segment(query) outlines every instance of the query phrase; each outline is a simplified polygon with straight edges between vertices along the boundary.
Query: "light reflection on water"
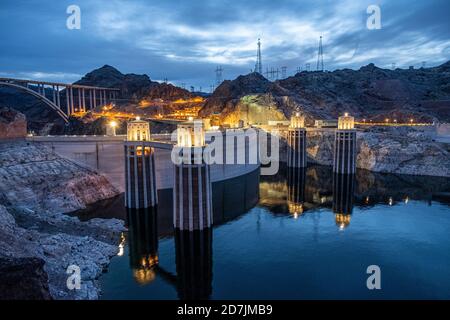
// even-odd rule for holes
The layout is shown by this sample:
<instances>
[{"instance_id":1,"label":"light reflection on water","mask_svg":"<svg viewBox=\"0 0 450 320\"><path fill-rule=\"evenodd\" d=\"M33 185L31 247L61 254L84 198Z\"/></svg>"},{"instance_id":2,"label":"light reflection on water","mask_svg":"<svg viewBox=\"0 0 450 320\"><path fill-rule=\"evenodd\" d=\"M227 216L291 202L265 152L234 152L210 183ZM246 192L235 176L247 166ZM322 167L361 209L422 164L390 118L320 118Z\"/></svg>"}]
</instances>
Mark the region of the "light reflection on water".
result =
<instances>
[{"instance_id":1,"label":"light reflection on water","mask_svg":"<svg viewBox=\"0 0 450 320\"><path fill-rule=\"evenodd\" d=\"M102 216L126 217L129 228L121 255L112 260L108 272L100 278L104 299L331 299L450 298L450 210L449 203L450 179L379 174L360 170L355 176L333 176L330 168L315 166L305 171L282 168L277 176L259 177L258 171L244 177L213 184L214 228L206 233L174 233L172 227L171 190L163 190L159 195L160 203L158 209L145 212L126 212L119 200L111 206L98 207L83 213L85 217ZM367 290L367 266L376 264L381 268L382 289L377 291Z\"/></svg>"}]
</instances>

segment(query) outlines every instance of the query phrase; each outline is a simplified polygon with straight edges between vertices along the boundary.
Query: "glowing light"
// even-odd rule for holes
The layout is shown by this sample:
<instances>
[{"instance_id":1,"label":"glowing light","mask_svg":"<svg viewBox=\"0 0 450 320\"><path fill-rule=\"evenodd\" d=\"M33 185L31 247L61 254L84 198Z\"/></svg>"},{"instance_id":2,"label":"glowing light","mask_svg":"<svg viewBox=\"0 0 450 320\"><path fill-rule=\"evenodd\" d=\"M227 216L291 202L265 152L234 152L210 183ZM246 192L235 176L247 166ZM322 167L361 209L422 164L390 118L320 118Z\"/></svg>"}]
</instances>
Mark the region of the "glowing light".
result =
<instances>
[{"instance_id":1,"label":"glowing light","mask_svg":"<svg viewBox=\"0 0 450 320\"><path fill-rule=\"evenodd\" d=\"M391 197L389 197L389 205L392 206L393 204L393 198Z\"/></svg>"},{"instance_id":2,"label":"glowing light","mask_svg":"<svg viewBox=\"0 0 450 320\"><path fill-rule=\"evenodd\" d=\"M194 118L191 116L189 116L188 119L188 121L193 121Z\"/></svg>"},{"instance_id":3,"label":"glowing light","mask_svg":"<svg viewBox=\"0 0 450 320\"><path fill-rule=\"evenodd\" d=\"M343 116L348 117L349 114L347 112L343 114L345 115Z\"/></svg>"},{"instance_id":4,"label":"glowing light","mask_svg":"<svg viewBox=\"0 0 450 320\"><path fill-rule=\"evenodd\" d=\"M140 116L137 116L136 119L138 121L142 120L141 119Z\"/></svg>"},{"instance_id":5,"label":"glowing light","mask_svg":"<svg viewBox=\"0 0 450 320\"><path fill-rule=\"evenodd\" d=\"M117 126L117 122L116 121L112 121L108 124L113 128L115 128Z\"/></svg>"}]
</instances>

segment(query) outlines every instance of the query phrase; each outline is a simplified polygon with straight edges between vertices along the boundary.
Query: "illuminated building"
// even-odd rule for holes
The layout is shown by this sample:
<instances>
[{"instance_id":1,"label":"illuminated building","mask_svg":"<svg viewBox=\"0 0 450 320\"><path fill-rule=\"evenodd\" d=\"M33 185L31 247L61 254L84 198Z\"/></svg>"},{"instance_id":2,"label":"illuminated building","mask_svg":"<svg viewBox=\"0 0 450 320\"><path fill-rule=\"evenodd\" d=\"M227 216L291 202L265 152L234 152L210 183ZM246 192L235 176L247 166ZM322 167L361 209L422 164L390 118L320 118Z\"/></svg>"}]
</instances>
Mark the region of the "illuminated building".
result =
<instances>
[{"instance_id":1,"label":"illuminated building","mask_svg":"<svg viewBox=\"0 0 450 320\"><path fill-rule=\"evenodd\" d=\"M177 144L174 150L178 157L175 167L173 195L174 201L174 226L176 229L193 231L208 228L212 225L212 200L210 170L209 164L206 163L203 155L205 147L205 134L203 120L191 120L178 125L177 134Z\"/></svg>"},{"instance_id":2,"label":"illuminated building","mask_svg":"<svg viewBox=\"0 0 450 320\"><path fill-rule=\"evenodd\" d=\"M150 127L148 121L143 121L138 118L136 120L128 122L127 127L127 139L124 144L125 146L125 206L128 208L146 208L155 206L157 203L157 194L155 172L154 150L150 145Z\"/></svg>"},{"instance_id":3,"label":"illuminated building","mask_svg":"<svg viewBox=\"0 0 450 320\"><path fill-rule=\"evenodd\" d=\"M337 173L346 174L354 174L356 170L356 131L354 128L354 118L350 116L347 113L343 116L339 117L338 122L338 127L335 133L334 159L333 164L333 171Z\"/></svg>"},{"instance_id":4,"label":"illuminated building","mask_svg":"<svg viewBox=\"0 0 450 320\"><path fill-rule=\"evenodd\" d=\"M306 154L306 137L305 122L305 118L297 112L296 114L291 117L291 123L288 130L288 167L302 168L306 167L307 163Z\"/></svg>"}]
</instances>

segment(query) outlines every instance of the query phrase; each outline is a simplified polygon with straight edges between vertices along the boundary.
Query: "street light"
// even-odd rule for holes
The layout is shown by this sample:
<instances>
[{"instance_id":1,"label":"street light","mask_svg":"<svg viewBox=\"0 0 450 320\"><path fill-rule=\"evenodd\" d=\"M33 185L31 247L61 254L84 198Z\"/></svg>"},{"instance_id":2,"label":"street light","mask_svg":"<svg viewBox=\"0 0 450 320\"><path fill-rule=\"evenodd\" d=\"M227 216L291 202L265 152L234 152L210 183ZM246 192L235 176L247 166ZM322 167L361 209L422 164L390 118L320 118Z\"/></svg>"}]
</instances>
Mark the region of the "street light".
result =
<instances>
[{"instance_id":1,"label":"street light","mask_svg":"<svg viewBox=\"0 0 450 320\"><path fill-rule=\"evenodd\" d=\"M110 131L108 135L115 136L116 136L116 132L117 122L113 120L109 123Z\"/></svg>"}]
</instances>

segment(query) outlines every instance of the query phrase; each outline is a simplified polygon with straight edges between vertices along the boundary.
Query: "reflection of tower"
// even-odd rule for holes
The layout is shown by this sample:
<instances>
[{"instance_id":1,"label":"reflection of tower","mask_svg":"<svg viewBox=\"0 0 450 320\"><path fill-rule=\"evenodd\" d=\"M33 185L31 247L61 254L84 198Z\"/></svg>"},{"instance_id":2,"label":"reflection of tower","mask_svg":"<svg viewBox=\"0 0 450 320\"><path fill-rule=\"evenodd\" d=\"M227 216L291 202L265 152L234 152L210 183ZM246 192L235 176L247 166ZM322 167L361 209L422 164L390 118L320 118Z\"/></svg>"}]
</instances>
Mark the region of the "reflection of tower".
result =
<instances>
[{"instance_id":1,"label":"reflection of tower","mask_svg":"<svg viewBox=\"0 0 450 320\"><path fill-rule=\"evenodd\" d=\"M297 112L296 114L291 117L291 124L288 131L288 167L302 168L306 167L307 163L306 158L306 137L305 122L305 118Z\"/></svg>"},{"instance_id":2,"label":"reflection of tower","mask_svg":"<svg viewBox=\"0 0 450 320\"><path fill-rule=\"evenodd\" d=\"M295 218L302 214L304 209L303 205L305 198L306 168L295 168L289 167L288 170L288 198L287 196L289 213L293 214Z\"/></svg>"},{"instance_id":3,"label":"reflection of tower","mask_svg":"<svg viewBox=\"0 0 450 320\"><path fill-rule=\"evenodd\" d=\"M155 174L155 170L154 151L149 144L150 136L150 131L149 122L137 119L128 123L127 128L127 139L124 144L125 146L125 200L125 206L128 208L147 208L157 205L157 194Z\"/></svg>"},{"instance_id":4,"label":"reflection of tower","mask_svg":"<svg viewBox=\"0 0 450 320\"><path fill-rule=\"evenodd\" d=\"M339 117L338 122L338 129L336 130L335 137L334 156L333 171L337 173L346 174L354 174L356 170L356 131L354 128L354 118L345 113L344 116Z\"/></svg>"},{"instance_id":5,"label":"reflection of tower","mask_svg":"<svg viewBox=\"0 0 450 320\"><path fill-rule=\"evenodd\" d=\"M255 66L255 72L256 72L262 75L262 64L261 47L261 42L258 38L257 59Z\"/></svg>"},{"instance_id":6,"label":"reflection of tower","mask_svg":"<svg viewBox=\"0 0 450 320\"><path fill-rule=\"evenodd\" d=\"M158 263L158 243L157 220L157 213L156 208L151 208L147 209L127 209L128 238L130 261L130 265L133 269L135 280L141 284L147 284L155 279L155 273L154 268Z\"/></svg>"},{"instance_id":7,"label":"reflection of tower","mask_svg":"<svg viewBox=\"0 0 450 320\"><path fill-rule=\"evenodd\" d=\"M353 207L353 199L354 187L355 175L351 174L342 174L334 173L333 178L333 211L335 214L335 220L337 225L342 229L343 229L349 225L352 211Z\"/></svg>"},{"instance_id":8,"label":"reflection of tower","mask_svg":"<svg viewBox=\"0 0 450 320\"><path fill-rule=\"evenodd\" d=\"M177 143L175 153L179 156L175 165L175 175L173 192L174 210L174 228L182 230L201 230L208 228L212 225L212 199L210 173L210 169L203 156L205 144L205 138L204 125L202 120L194 120L178 125L177 134Z\"/></svg>"},{"instance_id":9,"label":"reflection of tower","mask_svg":"<svg viewBox=\"0 0 450 320\"><path fill-rule=\"evenodd\" d=\"M175 230L176 260L177 278L178 294L180 299L185 300L189 300L208 299L212 292L212 228L201 230L189 231Z\"/></svg>"}]
</instances>

